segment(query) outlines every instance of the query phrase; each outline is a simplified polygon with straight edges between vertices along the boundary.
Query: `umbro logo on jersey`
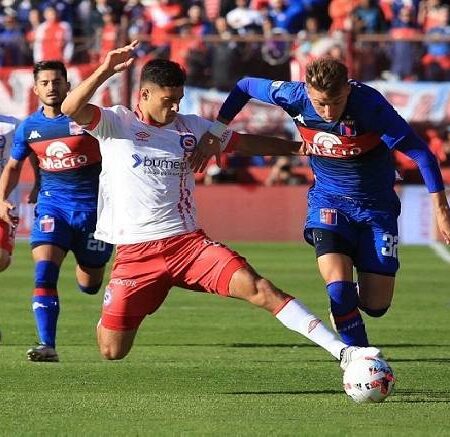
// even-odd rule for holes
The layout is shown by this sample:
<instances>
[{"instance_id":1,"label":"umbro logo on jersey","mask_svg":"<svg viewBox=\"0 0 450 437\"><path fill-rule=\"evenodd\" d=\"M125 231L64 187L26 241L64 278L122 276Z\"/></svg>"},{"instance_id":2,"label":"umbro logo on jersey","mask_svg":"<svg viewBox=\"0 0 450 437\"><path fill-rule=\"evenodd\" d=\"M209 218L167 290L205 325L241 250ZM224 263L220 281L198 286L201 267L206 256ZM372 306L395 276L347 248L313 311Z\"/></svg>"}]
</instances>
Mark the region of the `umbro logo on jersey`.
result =
<instances>
[{"instance_id":1,"label":"umbro logo on jersey","mask_svg":"<svg viewBox=\"0 0 450 437\"><path fill-rule=\"evenodd\" d=\"M30 139L34 139L41 138L41 136L38 132L37 130L33 130L34 131L31 131L29 138L28 136L29 141Z\"/></svg>"},{"instance_id":2,"label":"umbro logo on jersey","mask_svg":"<svg viewBox=\"0 0 450 437\"><path fill-rule=\"evenodd\" d=\"M137 132L135 135L137 140L140 141L146 141L150 136L150 134L146 132L140 131L142 132Z\"/></svg>"}]
</instances>

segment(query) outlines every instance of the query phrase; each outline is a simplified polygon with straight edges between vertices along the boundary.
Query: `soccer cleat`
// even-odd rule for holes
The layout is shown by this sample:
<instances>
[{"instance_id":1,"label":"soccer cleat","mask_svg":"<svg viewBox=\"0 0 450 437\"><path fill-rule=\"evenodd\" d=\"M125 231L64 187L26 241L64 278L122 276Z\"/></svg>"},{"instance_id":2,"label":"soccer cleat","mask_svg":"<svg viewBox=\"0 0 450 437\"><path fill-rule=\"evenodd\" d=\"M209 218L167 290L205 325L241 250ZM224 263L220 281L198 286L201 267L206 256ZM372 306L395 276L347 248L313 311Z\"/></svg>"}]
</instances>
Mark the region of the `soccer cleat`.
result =
<instances>
[{"instance_id":1,"label":"soccer cleat","mask_svg":"<svg viewBox=\"0 0 450 437\"><path fill-rule=\"evenodd\" d=\"M340 367L344 370L347 368L351 361L364 357L382 357L381 351L374 347L367 347L349 346L341 350Z\"/></svg>"},{"instance_id":2,"label":"soccer cleat","mask_svg":"<svg viewBox=\"0 0 450 437\"><path fill-rule=\"evenodd\" d=\"M38 362L59 362L59 358L54 348L46 345L40 345L30 348L27 352L27 357L29 361Z\"/></svg>"}]
</instances>

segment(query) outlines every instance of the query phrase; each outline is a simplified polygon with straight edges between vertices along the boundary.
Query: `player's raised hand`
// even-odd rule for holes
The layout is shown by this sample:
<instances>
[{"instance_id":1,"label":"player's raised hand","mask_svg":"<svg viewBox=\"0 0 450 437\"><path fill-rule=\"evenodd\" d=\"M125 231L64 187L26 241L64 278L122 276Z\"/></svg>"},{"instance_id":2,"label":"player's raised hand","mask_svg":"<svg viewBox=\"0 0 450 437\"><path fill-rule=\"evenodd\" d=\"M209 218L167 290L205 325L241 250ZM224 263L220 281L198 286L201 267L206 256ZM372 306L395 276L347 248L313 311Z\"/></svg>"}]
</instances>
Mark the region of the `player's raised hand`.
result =
<instances>
[{"instance_id":1,"label":"player's raised hand","mask_svg":"<svg viewBox=\"0 0 450 437\"><path fill-rule=\"evenodd\" d=\"M215 136L208 132L206 132L201 138L197 146L194 150L189 158L190 165L194 173L195 172L203 172L205 169L211 157L215 154L216 163L220 168L221 162L220 158L221 154L221 150L219 140L219 138Z\"/></svg>"},{"instance_id":2,"label":"player's raised hand","mask_svg":"<svg viewBox=\"0 0 450 437\"><path fill-rule=\"evenodd\" d=\"M133 53L139 42L138 40L134 40L134 41L127 45L117 49L111 51L106 55L105 59L101 65L112 74L122 71L130 67L134 61Z\"/></svg>"},{"instance_id":3,"label":"player's raised hand","mask_svg":"<svg viewBox=\"0 0 450 437\"><path fill-rule=\"evenodd\" d=\"M1 202L0 203L0 220L1 220L9 224L10 226L15 227L18 225L19 218L18 217L15 213L15 206L8 201L6 200Z\"/></svg>"}]
</instances>

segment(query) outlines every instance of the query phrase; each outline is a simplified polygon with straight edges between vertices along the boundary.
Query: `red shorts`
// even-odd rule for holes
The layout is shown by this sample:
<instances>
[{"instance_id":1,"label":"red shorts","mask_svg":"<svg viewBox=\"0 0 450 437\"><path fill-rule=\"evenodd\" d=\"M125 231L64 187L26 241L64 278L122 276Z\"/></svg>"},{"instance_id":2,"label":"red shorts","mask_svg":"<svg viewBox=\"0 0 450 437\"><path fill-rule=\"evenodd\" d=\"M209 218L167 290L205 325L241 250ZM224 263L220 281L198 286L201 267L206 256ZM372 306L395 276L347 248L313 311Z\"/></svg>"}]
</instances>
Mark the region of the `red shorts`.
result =
<instances>
[{"instance_id":1,"label":"red shorts","mask_svg":"<svg viewBox=\"0 0 450 437\"><path fill-rule=\"evenodd\" d=\"M7 251L11 256L14 246L16 228L12 227L4 221L0 220L0 249Z\"/></svg>"},{"instance_id":2,"label":"red shorts","mask_svg":"<svg viewBox=\"0 0 450 437\"><path fill-rule=\"evenodd\" d=\"M105 328L119 331L136 329L146 315L155 312L166 298L171 287L176 286L188 289L228 296L231 277L237 270L248 267L246 260L226 246L208 239L202 230L155 241L117 246L116 256L108 285L105 292L101 321Z\"/></svg>"}]
</instances>

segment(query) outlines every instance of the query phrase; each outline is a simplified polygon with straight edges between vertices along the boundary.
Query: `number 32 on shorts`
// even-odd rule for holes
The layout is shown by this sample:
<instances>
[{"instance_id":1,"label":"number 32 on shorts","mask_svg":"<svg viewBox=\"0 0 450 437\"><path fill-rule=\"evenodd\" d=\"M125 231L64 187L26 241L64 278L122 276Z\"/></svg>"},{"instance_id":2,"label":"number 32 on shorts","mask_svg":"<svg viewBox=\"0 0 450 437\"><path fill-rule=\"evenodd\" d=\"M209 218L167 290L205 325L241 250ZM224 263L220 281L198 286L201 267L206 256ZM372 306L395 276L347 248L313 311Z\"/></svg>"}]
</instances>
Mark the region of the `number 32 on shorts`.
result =
<instances>
[{"instance_id":1,"label":"number 32 on shorts","mask_svg":"<svg viewBox=\"0 0 450 437\"><path fill-rule=\"evenodd\" d=\"M387 233L383 235L383 240L385 243L384 247L382 247L381 252L383 256L397 258L398 235L392 235Z\"/></svg>"}]
</instances>

